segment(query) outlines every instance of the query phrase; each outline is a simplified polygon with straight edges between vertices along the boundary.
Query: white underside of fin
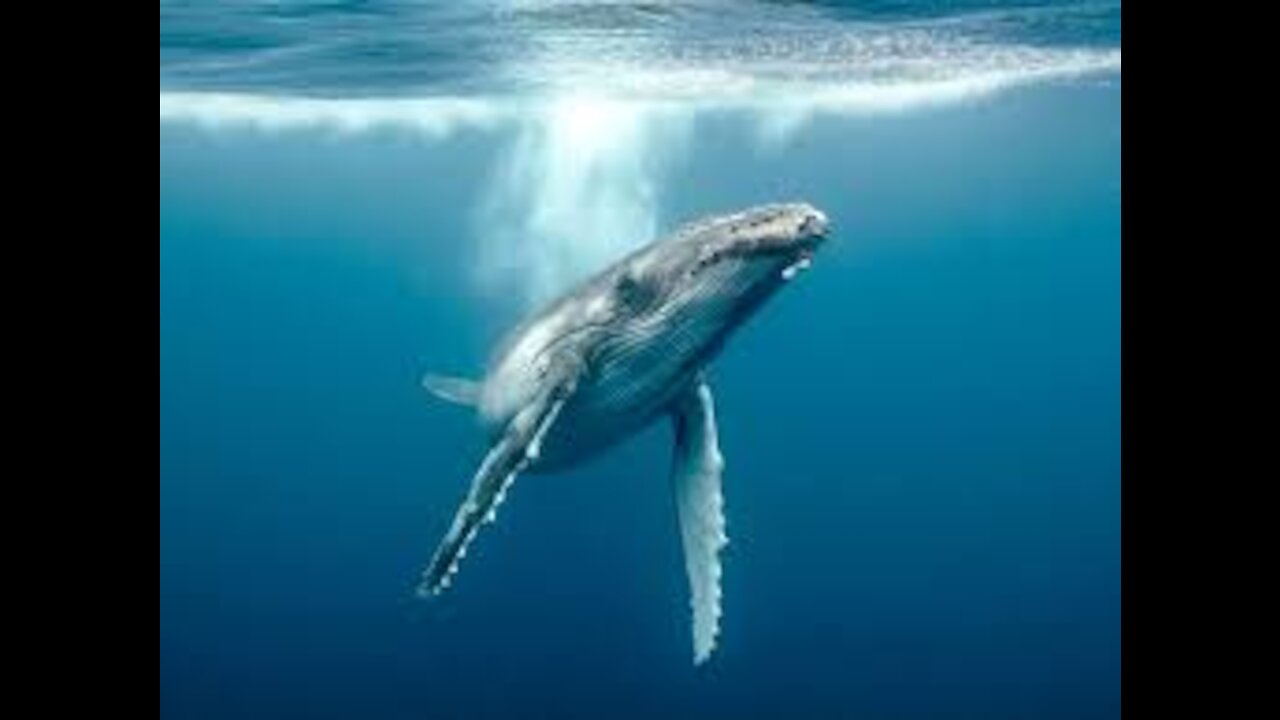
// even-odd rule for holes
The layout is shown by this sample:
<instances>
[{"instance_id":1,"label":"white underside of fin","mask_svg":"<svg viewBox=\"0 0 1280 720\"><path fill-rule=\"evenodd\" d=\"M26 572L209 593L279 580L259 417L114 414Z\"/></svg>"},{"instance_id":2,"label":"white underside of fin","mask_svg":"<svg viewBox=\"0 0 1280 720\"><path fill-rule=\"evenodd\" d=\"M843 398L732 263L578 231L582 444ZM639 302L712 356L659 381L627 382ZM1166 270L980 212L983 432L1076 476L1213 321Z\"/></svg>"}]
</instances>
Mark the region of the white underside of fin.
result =
<instances>
[{"instance_id":1,"label":"white underside of fin","mask_svg":"<svg viewBox=\"0 0 1280 720\"><path fill-rule=\"evenodd\" d=\"M438 547L424 575L419 591L422 596L438 595L449 587L481 526L495 522L497 510L503 503L517 476L538 459L542 440L564 406L565 400L561 398L532 406L521 413L513 420L505 436L491 449L474 478L467 498L458 510L449 531Z\"/></svg>"},{"instance_id":2,"label":"white underside of fin","mask_svg":"<svg viewBox=\"0 0 1280 720\"><path fill-rule=\"evenodd\" d=\"M678 513L687 574L690 586L693 621L692 633L695 665L705 662L715 650L721 614L721 583L722 569L719 554L728 541L723 507L722 480L724 461L719 449L713 399L710 389L704 382L698 382L679 401L674 415L676 442L672 482Z\"/></svg>"},{"instance_id":3,"label":"white underside of fin","mask_svg":"<svg viewBox=\"0 0 1280 720\"><path fill-rule=\"evenodd\" d=\"M467 406L475 406L478 402L481 388L480 383L468 379L428 374L423 377L422 382L424 388L439 399L455 404Z\"/></svg>"}]
</instances>

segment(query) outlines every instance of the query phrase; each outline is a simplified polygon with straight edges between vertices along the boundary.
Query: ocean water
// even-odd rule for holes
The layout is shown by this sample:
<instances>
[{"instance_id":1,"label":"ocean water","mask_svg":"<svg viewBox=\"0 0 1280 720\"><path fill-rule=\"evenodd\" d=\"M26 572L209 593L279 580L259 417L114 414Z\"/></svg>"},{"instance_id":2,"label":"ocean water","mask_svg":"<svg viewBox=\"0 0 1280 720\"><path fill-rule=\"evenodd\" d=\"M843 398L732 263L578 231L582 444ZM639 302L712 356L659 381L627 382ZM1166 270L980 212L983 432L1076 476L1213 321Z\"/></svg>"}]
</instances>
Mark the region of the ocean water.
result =
<instances>
[{"instance_id":1,"label":"ocean water","mask_svg":"<svg viewBox=\"0 0 1280 720\"><path fill-rule=\"evenodd\" d=\"M1121 3L1083 1L679 2L162 0L160 7L160 706L162 718L660 718L897 719L1112 718L1120 716ZM740 332L710 372L720 414L729 536L721 644L709 664L693 666L683 562L668 480L670 433L663 424L573 472L519 479L498 523L484 531L447 596L423 602L412 591L486 447L471 415L422 392L422 373L477 374L498 337L528 312L630 249L699 216L780 200L806 200L828 212L836 231L812 268Z\"/></svg>"}]
</instances>

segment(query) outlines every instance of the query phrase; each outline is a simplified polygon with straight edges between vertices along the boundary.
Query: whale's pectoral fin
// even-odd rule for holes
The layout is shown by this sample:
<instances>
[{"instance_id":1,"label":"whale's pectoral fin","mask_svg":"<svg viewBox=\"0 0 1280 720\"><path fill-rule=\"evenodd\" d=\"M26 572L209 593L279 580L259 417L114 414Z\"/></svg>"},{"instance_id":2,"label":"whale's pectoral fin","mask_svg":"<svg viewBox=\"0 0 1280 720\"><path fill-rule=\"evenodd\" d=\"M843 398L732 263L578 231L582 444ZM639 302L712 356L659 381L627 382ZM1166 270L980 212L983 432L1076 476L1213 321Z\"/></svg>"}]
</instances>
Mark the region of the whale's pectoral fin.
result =
<instances>
[{"instance_id":1,"label":"whale's pectoral fin","mask_svg":"<svg viewBox=\"0 0 1280 720\"><path fill-rule=\"evenodd\" d=\"M457 512L448 532L438 547L424 575L418 590L420 596L437 595L449 586L453 575L482 524L494 521L498 507L518 474L537 460L542 439L555 420L571 392L571 386L562 384L545 393L515 416L502 436L489 451L473 479L469 494Z\"/></svg>"},{"instance_id":2,"label":"whale's pectoral fin","mask_svg":"<svg viewBox=\"0 0 1280 720\"><path fill-rule=\"evenodd\" d=\"M423 377L422 383L424 388L433 395L442 400L455 404L471 406L477 404L480 391L480 384L472 380L461 378L428 374Z\"/></svg>"},{"instance_id":3,"label":"whale's pectoral fin","mask_svg":"<svg viewBox=\"0 0 1280 720\"><path fill-rule=\"evenodd\" d=\"M678 513L687 574L690 586L693 626L694 662L700 664L708 659L715 648L721 613L721 566L718 553L727 543L721 486L724 461L719 450L712 392L705 382L697 381L679 398L673 408L675 447L672 481Z\"/></svg>"}]
</instances>

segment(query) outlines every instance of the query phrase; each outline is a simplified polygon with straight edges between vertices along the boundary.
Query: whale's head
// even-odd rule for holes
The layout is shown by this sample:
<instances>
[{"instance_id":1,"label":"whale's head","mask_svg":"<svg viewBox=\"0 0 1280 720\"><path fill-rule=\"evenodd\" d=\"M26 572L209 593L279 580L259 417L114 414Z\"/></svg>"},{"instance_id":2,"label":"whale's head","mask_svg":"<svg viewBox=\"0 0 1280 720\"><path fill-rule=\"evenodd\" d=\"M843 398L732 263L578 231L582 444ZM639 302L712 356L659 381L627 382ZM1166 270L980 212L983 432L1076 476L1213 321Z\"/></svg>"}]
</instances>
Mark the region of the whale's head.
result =
<instances>
[{"instance_id":1,"label":"whale's head","mask_svg":"<svg viewBox=\"0 0 1280 720\"><path fill-rule=\"evenodd\" d=\"M693 285L698 284L703 276L728 280L734 285L755 284L758 276L763 275L765 280L772 280L770 271L777 270L779 279L790 280L810 266L815 252L828 236L830 229L829 219L823 212L805 202L759 207L735 215L714 219L690 228L685 238L696 256L688 270Z\"/></svg>"},{"instance_id":2,"label":"whale's head","mask_svg":"<svg viewBox=\"0 0 1280 720\"><path fill-rule=\"evenodd\" d=\"M655 270L664 276L671 302L701 303L738 308L742 304L753 305L811 266L815 252L826 240L830 231L830 222L824 213L806 202L757 207L740 213L712 218L691 225L678 233L659 250Z\"/></svg>"},{"instance_id":3,"label":"whale's head","mask_svg":"<svg viewBox=\"0 0 1280 720\"><path fill-rule=\"evenodd\" d=\"M670 333L683 346L713 352L730 332L758 310L777 291L810 267L818 249L824 244L830 231L830 222L824 213L805 202L764 206L696 222L633 257L615 278L615 301L632 312L634 321L651 331Z\"/></svg>"}]
</instances>

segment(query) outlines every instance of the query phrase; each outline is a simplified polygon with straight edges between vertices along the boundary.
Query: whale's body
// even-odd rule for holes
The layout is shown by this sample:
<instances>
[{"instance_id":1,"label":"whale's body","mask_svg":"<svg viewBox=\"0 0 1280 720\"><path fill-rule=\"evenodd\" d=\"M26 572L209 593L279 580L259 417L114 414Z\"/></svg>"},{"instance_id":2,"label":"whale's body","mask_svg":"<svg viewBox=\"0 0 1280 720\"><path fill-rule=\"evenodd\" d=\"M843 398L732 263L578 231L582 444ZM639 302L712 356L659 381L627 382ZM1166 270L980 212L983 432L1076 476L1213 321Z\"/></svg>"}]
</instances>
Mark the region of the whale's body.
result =
<instances>
[{"instance_id":1,"label":"whale's body","mask_svg":"<svg viewBox=\"0 0 1280 720\"><path fill-rule=\"evenodd\" d=\"M723 463L717 441L712 394L703 372L733 332L804 267L829 230L826 216L806 203L760 207L691 224L669 238L648 245L601 272L520 324L499 346L481 383L429 376L426 387L446 399L473 405L493 444L451 526L423 577L422 592L435 595L446 587L481 524L491 519L518 473L555 472L592 457L661 418L671 417L675 431L675 457L672 477L693 600L695 662L704 662L714 648L720 612L719 551L725 543L721 478Z\"/></svg>"}]
</instances>

